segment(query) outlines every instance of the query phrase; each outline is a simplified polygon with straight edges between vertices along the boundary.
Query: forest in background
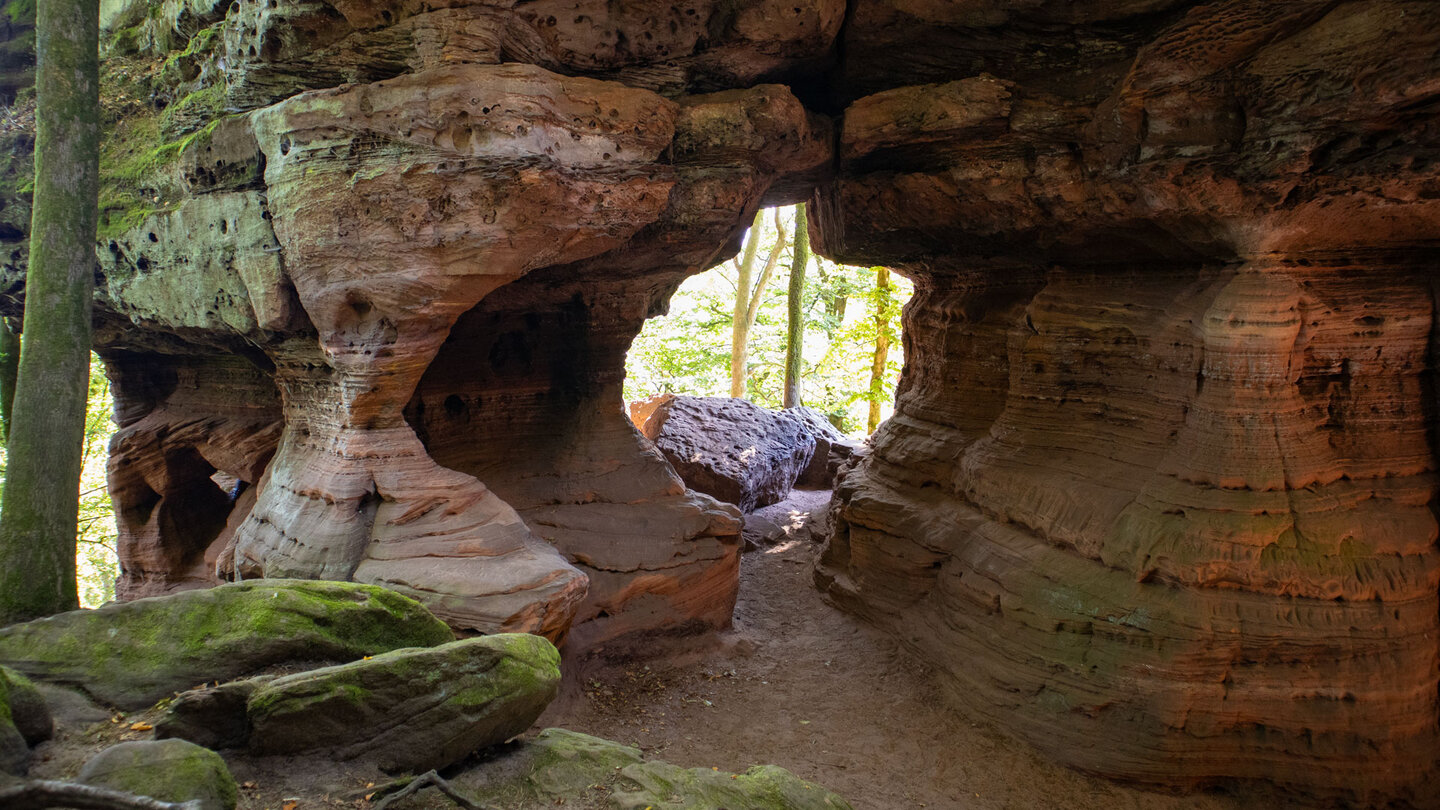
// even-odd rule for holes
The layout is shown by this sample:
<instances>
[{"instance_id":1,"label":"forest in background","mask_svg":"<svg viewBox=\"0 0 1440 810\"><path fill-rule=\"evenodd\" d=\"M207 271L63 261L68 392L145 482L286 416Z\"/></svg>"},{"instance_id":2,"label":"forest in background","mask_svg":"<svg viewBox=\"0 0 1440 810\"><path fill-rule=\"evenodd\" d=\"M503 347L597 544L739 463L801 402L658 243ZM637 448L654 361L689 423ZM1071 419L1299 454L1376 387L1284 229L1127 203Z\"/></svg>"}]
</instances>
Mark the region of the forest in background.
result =
<instances>
[{"instance_id":1,"label":"forest in background","mask_svg":"<svg viewBox=\"0 0 1440 810\"><path fill-rule=\"evenodd\" d=\"M744 397L766 408L782 408L786 352L788 291L794 248L795 207L762 211L737 258L687 279L670 300L668 314L650 319L633 342L627 358L624 396L628 402L668 393L710 396L730 396L732 340L740 267L753 245L755 258L750 293L758 289L759 301L748 341L744 377ZM811 254L805 271L801 306L804 337L800 378L802 403L823 413L845 434L861 437L873 430L869 417L873 402L881 419L889 417L903 361L900 312L914 291L911 282L884 269L839 265ZM888 348L879 378L874 377L877 337Z\"/></svg>"},{"instance_id":2,"label":"forest in background","mask_svg":"<svg viewBox=\"0 0 1440 810\"><path fill-rule=\"evenodd\" d=\"M92 353L85 427L76 555L79 593L81 607L96 607L114 599L115 583L119 568L116 546L117 532L111 499L108 492L106 471L110 438L115 431L109 381L100 358ZM7 458L4 448L0 446L0 490L4 487Z\"/></svg>"}]
</instances>

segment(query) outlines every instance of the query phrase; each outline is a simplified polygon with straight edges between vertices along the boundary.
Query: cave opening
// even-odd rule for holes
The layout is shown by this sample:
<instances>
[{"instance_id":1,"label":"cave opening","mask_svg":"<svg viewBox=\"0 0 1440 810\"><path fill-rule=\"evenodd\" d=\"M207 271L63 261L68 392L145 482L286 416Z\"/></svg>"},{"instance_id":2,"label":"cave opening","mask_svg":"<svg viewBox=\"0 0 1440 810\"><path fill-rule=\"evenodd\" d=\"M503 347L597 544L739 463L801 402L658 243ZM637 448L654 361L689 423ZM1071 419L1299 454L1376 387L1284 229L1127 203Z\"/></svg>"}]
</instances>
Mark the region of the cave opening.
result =
<instances>
[{"instance_id":1,"label":"cave opening","mask_svg":"<svg viewBox=\"0 0 1440 810\"><path fill-rule=\"evenodd\" d=\"M787 343L790 336L788 313L795 264L797 205L759 210L735 257L683 280L630 344L625 363L624 398L629 404L667 394L709 397L739 396L769 410L783 407L785 398ZM885 268L838 264L807 250L800 286L801 361L798 378L800 403L816 410L845 435L862 439L894 411L895 391L904 362L901 312L915 290L911 281Z\"/></svg>"}]
</instances>

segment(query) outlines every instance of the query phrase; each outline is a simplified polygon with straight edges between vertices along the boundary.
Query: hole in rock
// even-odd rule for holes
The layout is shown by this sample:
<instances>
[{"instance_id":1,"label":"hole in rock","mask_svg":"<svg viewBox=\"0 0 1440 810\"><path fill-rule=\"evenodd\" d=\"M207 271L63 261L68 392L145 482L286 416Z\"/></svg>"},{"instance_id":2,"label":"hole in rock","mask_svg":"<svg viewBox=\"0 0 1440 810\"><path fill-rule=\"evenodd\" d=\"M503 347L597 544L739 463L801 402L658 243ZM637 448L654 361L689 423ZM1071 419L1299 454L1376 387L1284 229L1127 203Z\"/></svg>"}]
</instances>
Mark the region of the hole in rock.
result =
<instances>
[{"instance_id":1,"label":"hole in rock","mask_svg":"<svg viewBox=\"0 0 1440 810\"><path fill-rule=\"evenodd\" d=\"M794 263L796 208L788 207L762 210L732 258L689 278L671 276L674 292L652 301L652 316L632 342L627 355L624 390L627 403L663 394L727 397L734 391L760 406L775 409L784 406L791 278ZM914 291L910 281L883 269L840 265L809 252L798 291L801 343L799 376L800 403L817 410L845 434L862 437L891 412L903 358L900 312ZM732 349L743 344L742 362L732 368Z\"/></svg>"}]
</instances>

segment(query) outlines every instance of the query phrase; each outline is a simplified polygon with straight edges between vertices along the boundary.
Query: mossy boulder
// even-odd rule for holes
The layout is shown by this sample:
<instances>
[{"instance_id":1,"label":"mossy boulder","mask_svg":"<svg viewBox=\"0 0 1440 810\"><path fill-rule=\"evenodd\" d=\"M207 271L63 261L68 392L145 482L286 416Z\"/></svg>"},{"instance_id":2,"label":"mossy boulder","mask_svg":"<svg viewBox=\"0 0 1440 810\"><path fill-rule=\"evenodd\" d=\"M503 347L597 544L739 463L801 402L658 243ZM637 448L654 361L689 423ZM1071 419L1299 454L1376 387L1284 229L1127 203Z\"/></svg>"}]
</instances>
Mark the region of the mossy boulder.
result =
<instances>
[{"instance_id":1,"label":"mossy boulder","mask_svg":"<svg viewBox=\"0 0 1440 810\"><path fill-rule=\"evenodd\" d=\"M422 771L455 763L477 749L508 740L526 730L555 696L560 678L558 651L545 638L527 634L500 634L459 641L429 649L400 650L361 661L283 677L265 684L249 698L250 748L256 754L322 753L337 759L370 761L387 771Z\"/></svg>"},{"instance_id":2,"label":"mossy boulder","mask_svg":"<svg viewBox=\"0 0 1440 810\"><path fill-rule=\"evenodd\" d=\"M78 688L97 699L123 709L141 708L202 682L234 679L283 662L320 660L347 661L400 648L435 646L453 640L453 633L418 602L382 588L352 583L286 580L256 580L77 611L0 629L0 662L35 678Z\"/></svg>"},{"instance_id":3,"label":"mossy boulder","mask_svg":"<svg viewBox=\"0 0 1440 810\"><path fill-rule=\"evenodd\" d=\"M223 759L214 752L186 741L173 740L124 742L104 750L89 760L76 778L83 784L112 789L169 802L200 801L202 810L235 810L238 799L237 785Z\"/></svg>"},{"instance_id":4,"label":"mossy boulder","mask_svg":"<svg viewBox=\"0 0 1440 810\"><path fill-rule=\"evenodd\" d=\"M46 702L35 685L15 670L0 666L0 773L22 774L29 760L29 748L51 737L53 731L53 724Z\"/></svg>"},{"instance_id":5,"label":"mossy boulder","mask_svg":"<svg viewBox=\"0 0 1440 810\"><path fill-rule=\"evenodd\" d=\"M477 800L508 810L560 804L616 810L643 810L662 807L671 810L849 810L850 805L836 794L804 781L782 768L759 765L740 775L704 768L687 769L661 761L646 761L639 749L563 729L547 729L532 741L454 778L453 783Z\"/></svg>"},{"instance_id":6,"label":"mossy boulder","mask_svg":"<svg viewBox=\"0 0 1440 810\"><path fill-rule=\"evenodd\" d=\"M155 724L155 734L158 739L179 738L216 750L246 748L250 738L250 724L247 713L248 700L262 687L277 677L272 675L261 675L251 678L204 686L181 693L165 708L165 713Z\"/></svg>"}]
</instances>

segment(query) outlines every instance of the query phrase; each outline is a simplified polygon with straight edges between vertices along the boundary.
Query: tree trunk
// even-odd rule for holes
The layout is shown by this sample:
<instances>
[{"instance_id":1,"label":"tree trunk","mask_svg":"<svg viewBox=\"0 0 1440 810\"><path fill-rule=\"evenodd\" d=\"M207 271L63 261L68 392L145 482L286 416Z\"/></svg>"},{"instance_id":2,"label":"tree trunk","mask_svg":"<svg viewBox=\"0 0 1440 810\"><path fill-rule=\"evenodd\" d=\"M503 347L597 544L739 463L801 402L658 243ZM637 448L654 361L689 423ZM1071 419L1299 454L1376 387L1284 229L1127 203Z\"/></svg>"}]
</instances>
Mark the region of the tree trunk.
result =
<instances>
[{"instance_id":1,"label":"tree trunk","mask_svg":"<svg viewBox=\"0 0 1440 810\"><path fill-rule=\"evenodd\" d=\"M749 294L756 258L758 254L760 228L762 223L763 210L758 210L755 216L737 270L736 297L732 323L731 385L730 397L741 398L745 395L746 359L749 331L748 313L749 309Z\"/></svg>"},{"instance_id":2,"label":"tree trunk","mask_svg":"<svg viewBox=\"0 0 1440 810\"><path fill-rule=\"evenodd\" d=\"M805 204L796 206L796 228L788 293L788 320L786 362L783 404L785 408L796 407L801 404L801 384L800 379L804 333L804 326L802 318L806 266L809 260L808 231Z\"/></svg>"},{"instance_id":3,"label":"tree trunk","mask_svg":"<svg viewBox=\"0 0 1440 810\"><path fill-rule=\"evenodd\" d=\"M770 248L765 265L758 280L750 287L759 245L759 236L763 211L757 214L738 274L736 303L732 328L731 396L738 399L746 395L748 340L757 318L764 291L773 275L788 238L777 209L776 217L777 241Z\"/></svg>"},{"instance_id":4,"label":"tree trunk","mask_svg":"<svg viewBox=\"0 0 1440 810\"><path fill-rule=\"evenodd\" d=\"M97 216L99 120L98 89L98 0L41 0L37 10L37 122L35 179L22 344L0 526L0 625L78 608L75 562L76 523L89 368Z\"/></svg>"},{"instance_id":5,"label":"tree trunk","mask_svg":"<svg viewBox=\"0 0 1440 810\"><path fill-rule=\"evenodd\" d=\"M11 329L7 320L0 318L0 427L3 431L4 438L8 442L12 420L14 396L18 370L20 343L19 335Z\"/></svg>"},{"instance_id":6,"label":"tree trunk","mask_svg":"<svg viewBox=\"0 0 1440 810\"><path fill-rule=\"evenodd\" d=\"M880 423L881 402L884 394L885 374L890 344L889 325L891 314L890 271L883 267L876 267L875 271L876 275L876 312L875 316L876 330L876 337L869 392L869 408L867 424L867 433L873 433Z\"/></svg>"}]
</instances>

